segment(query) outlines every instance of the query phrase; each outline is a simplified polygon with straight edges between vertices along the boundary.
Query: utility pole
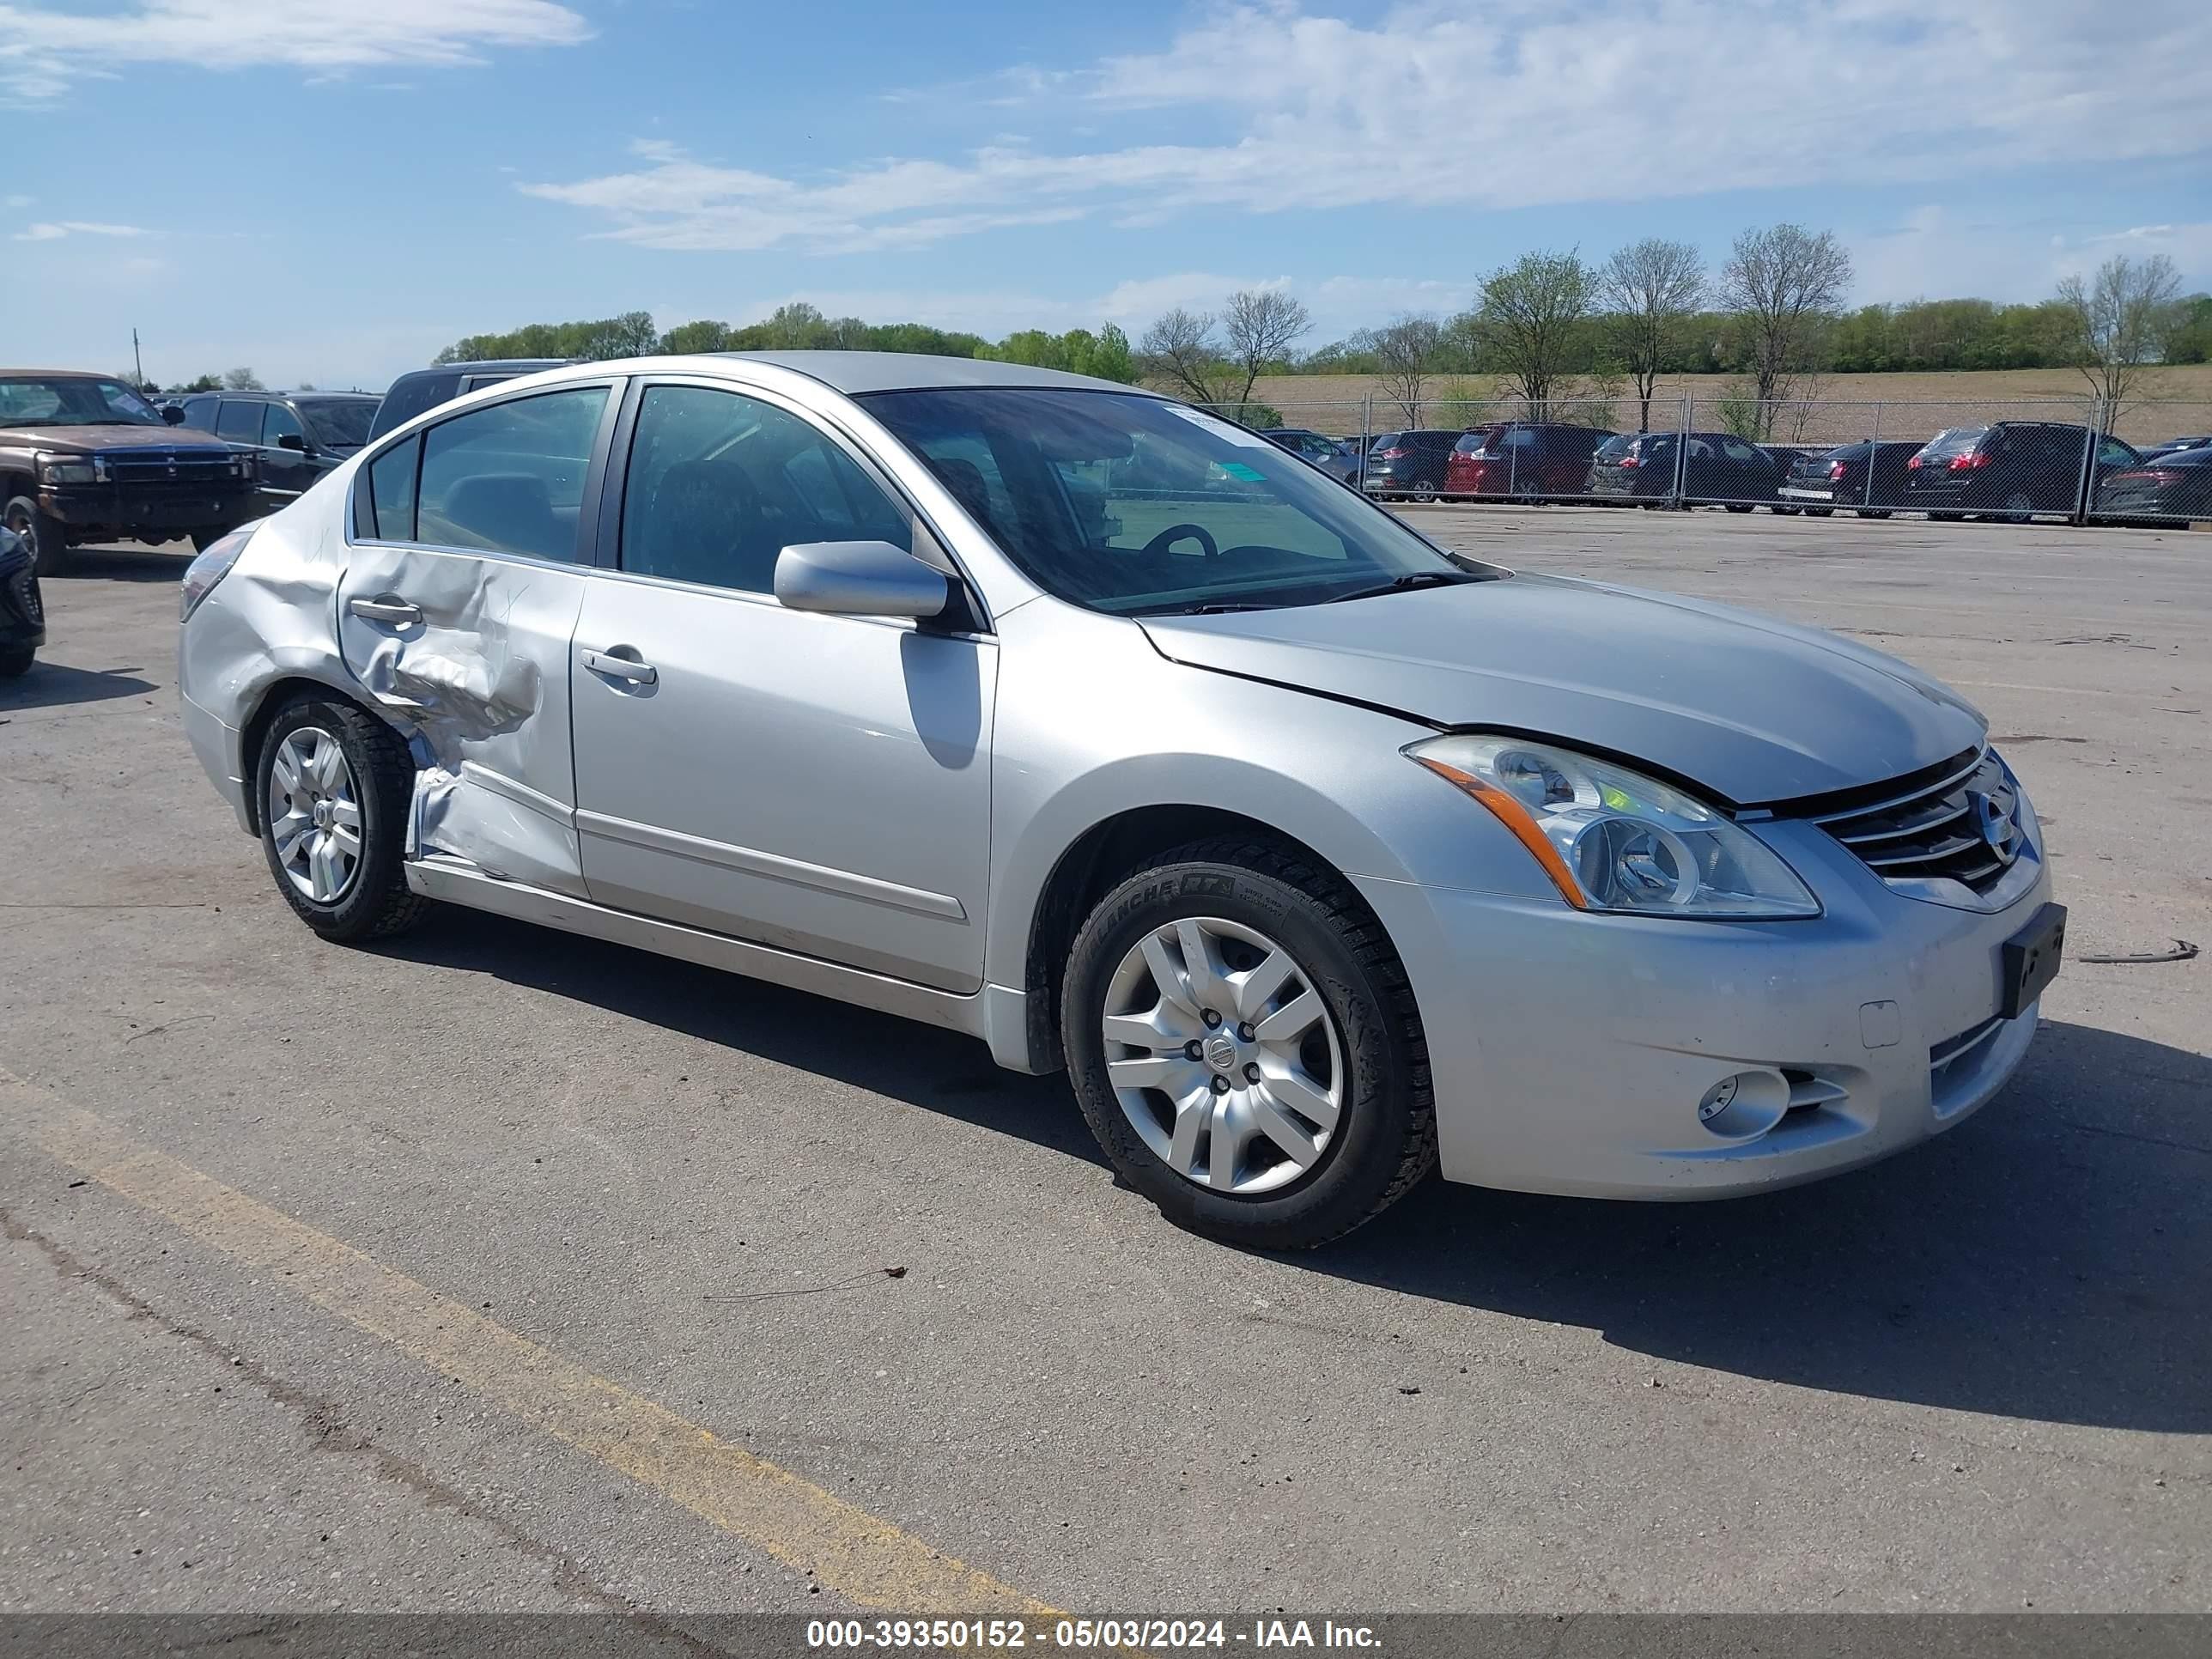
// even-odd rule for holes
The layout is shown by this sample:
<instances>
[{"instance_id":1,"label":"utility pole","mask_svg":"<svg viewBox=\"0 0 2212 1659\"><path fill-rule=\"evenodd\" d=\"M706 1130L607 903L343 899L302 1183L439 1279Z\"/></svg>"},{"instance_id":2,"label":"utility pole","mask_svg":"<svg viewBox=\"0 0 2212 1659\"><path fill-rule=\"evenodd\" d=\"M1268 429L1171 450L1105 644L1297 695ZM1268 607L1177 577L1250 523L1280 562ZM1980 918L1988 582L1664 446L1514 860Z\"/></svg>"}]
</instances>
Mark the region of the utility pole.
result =
<instances>
[{"instance_id":1,"label":"utility pole","mask_svg":"<svg viewBox=\"0 0 2212 1659\"><path fill-rule=\"evenodd\" d=\"M137 386L143 388L145 384L138 333L134 325L132 330L134 360Z\"/></svg>"}]
</instances>

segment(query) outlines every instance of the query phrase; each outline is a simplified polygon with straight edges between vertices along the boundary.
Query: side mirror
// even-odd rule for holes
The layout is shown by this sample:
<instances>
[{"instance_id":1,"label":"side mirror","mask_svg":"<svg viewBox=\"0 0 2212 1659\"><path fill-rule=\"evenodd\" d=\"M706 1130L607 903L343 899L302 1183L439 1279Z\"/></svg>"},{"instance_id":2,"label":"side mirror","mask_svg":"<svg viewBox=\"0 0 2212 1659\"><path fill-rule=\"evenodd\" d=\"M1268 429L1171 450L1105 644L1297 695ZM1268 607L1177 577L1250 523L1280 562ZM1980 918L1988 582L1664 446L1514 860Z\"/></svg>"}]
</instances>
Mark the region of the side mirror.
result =
<instances>
[{"instance_id":1,"label":"side mirror","mask_svg":"<svg viewBox=\"0 0 2212 1659\"><path fill-rule=\"evenodd\" d=\"M297 453L305 453L307 446L304 437L298 434L281 434L276 441L277 447Z\"/></svg>"},{"instance_id":2,"label":"side mirror","mask_svg":"<svg viewBox=\"0 0 2212 1659\"><path fill-rule=\"evenodd\" d=\"M881 540L789 544L780 551L774 574L774 590L779 603L792 610L845 615L901 617L919 620L940 615L951 599L949 579L902 550Z\"/></svg>"},{"instance_id":3,"label":"side mirror","mask_svg":"<svg viewBox=\"0 0 2212 1659\"><path fill-rule=\"evenodd\" d=\"M185 423L185 415L182 408L175 405L165 405L159 411L164 422L172 426L180 426Z\"/></svg>"}]
</instances>

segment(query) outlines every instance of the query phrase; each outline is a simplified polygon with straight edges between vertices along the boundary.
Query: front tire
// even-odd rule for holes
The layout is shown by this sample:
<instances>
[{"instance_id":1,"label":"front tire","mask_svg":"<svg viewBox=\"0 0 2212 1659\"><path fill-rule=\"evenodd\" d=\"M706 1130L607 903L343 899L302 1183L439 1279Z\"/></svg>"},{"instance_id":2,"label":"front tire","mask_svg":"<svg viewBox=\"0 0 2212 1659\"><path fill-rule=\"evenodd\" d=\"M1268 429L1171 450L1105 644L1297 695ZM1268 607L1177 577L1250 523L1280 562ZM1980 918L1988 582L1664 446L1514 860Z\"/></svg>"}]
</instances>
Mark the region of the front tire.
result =
<instances>
[{"instance_id":1,"label":"front tire","mask_svg":"<svg viewBox=\"0 0 2212 1659\"><path fill-rule=\"evenodd\" d=\"M302 696L279 711L264 738L255 772L264 853L279 890L303 921L319 936L337 943L391 936L413 925L428 902L406 888L404 871L404 842L415 770L406 746L391 728L356 707L334 698Z\"/></svg>"},{"instance_id":2,"label":"front tire","mask_svg":"<svg viewBox=\"0 0 2212 1659\"><path fill-rule=\"evenodd\" d=\"M0 679L17 678L26 674L33 665L35 653L34 647L27 646L0 647Z\"/></svg>"},{"instance_id":3,"label":"front tire","mask_svg":"<svg viewBox=\"0 0 2212 1659\"><path fill-rule=\"evenodd\" d=\"M1178 1225L1239 1247L1278 1249L1310 1249L1354 1229L1396 1200L1435 1165L1436 1124L1425 1042L1404 971L1382 928L1341 878L1285 850L1259 842L1197 842L1164 854L1118 884L1085 921L1071 951L1062 989L1062 1035L1077 1098L1094 1135L1119 1174Z\"/></svg>"},{"instance_id":4,"label":"front tire","mask_svg":"<svg viewBox=\"0 0 2212 1659\"><path fill-rule=\"evenodd\" d=\"M61 574L69 562L68 531L64 522L40 510L32 497L21 495L10 498L0 510L0 522L33 548L33 572L41 578Z\"/></svg>"}]
</instances>

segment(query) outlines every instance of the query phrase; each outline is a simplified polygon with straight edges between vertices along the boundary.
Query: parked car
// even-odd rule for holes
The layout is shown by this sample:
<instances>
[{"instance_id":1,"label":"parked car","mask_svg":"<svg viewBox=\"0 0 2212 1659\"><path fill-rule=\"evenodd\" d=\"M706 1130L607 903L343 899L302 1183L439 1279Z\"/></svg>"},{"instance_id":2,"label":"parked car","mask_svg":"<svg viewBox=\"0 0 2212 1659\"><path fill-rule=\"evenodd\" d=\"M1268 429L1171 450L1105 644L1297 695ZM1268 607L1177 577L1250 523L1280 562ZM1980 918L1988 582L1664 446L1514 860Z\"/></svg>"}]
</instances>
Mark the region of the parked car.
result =
<instances>
[{"instance_id":1,"label":"parked car","mask_svg":"<svg viewBox=\"0 0 2212 1659\"><path fill-rule=\"evenodd\" d=\"M35 550L14 532L0 527L0 678L20 678L32 667L37 649L45 643L45 622L41 592L35 568Z\"/></svg>"},{"instance_id":2,"label":"parked car","mask_svg":"<svg viewBox=\"0 0 2212 1659\"><path fill-rule=\"evenodd\" d=\"M1467 428L1400 430L1375 435L1366 458L1364 477L1365 491L1376 496L1408 496L1419 500L1432 499L1444 485L1453 448Z\"/></svg>"},{"instance_id":3,"label":"parked car","mask_svg":"<svg viewBox=\"0 0 2212 1659\"><path fill-rule=\"evenodd\" d=\"M1616 434L1609 430L1566 423L1501 422L1470 430L1455 442L1447 466L1446 489L1450 495L1511 496L1544 500L1578 496L1585 492L1593 457L1600 447Z\"/></svg>"},{"instance_id":4,"label":"parked car","mask_svg":"<svg viewBox=\"0 0 2212 1659\"><path fill-rule=\"evenodd\" d=\"M1356 451L1350 451L1334 439L1308 429L1280 428L1263 430L1261 435L1342 482L1357 483L1359 460Z\"/></svg>"},{"instance_id":5,"label":"parked car","mask_svg":"<svg viewBox=\"0 0 2212 1659\"><path fill-rule=\"evenodd\" d=\"M1772 459L1778 469L1777 500L1771 504L1771 510L1778 515L1795 515L1800 509L1798 506L1781 497L1780 485L1798 462L1824 454L1828 446L1786 445L1769 443L1762 443L1756 446Z\"/></svg>"},{"instance_id":6,"label":"parked car","mask_svg":"<svg viewBox=\"0 0 2212 1659\"><path fill-rule=\"evenodd\" d=\"M1749 513L1758 503L1775 501L1782 476L1778 461L1755 445L1724 432L1688 433L1686 451L1678 461L1677 445L1685 434L1674 432L1617 434L1600 446L1589 465L1584 493L1602 499L1631 498L1646 502L1678 495L1688 504L1722 503L1731 512Z\"/></svg>"},{"instance_id":7,"label":"parked car","mask_svg":"<svg viewBox=\"0 0 2212 1659\"><path fill-rule=\"evenodd\" d=\"M93 540L133 539L156 544L185 536L203 548L253 514L254 461L205 432L171 427L137 392L111 376L72 372L0 369L0 523L31 546L37 571L50 575L64 568L70 545Z\"/></svg>"},{"instance_id":8,"label":"parked car","mask_svg":"<svg viewBox=\"0 0 2212 1659\"><path fill-rule=\"evenodd\" d=\"M2021 1063L2063 940L2036 817L1972 706L1914 667L1850 640L1721 607L1455 556L1237 426L1139 389L1003 362L829 351L583 365L402 426L291 509L225 538L185 578L179 669L183 724L213 783L262 847L277 893L310 929L340 942L396 933L439 899L687 958L973 1034L1017 1071L1069 1070L1078 1103L1115 1170L1178 1223L1252 1247L1312 1246L1373 1216L1425 1174L1523 1191L1670 1199L1761 1190L1865 1164L1963 1121ZM1111 465L1142 440L1180 457L1203 489L1170 502L1114 484ZM1093 479L1109 510L1078 514L1062 484Z\"/></svg>"},{"instance_id":9,"label":"parked car","mask_svg":"<svg viewBox=\"0 0 2212 1659\"><path fill-rule=\"evenodd\" d=\"M173 416L164 410L165 419L207 431L257 455L258 473L258 501L260 512L274 512L287 505L366 444L380 399L374 394L228 391L186 396Z\"/></svg>"},{"instance_id":10,"label":"parked car","mask_svg":"<svg viewBox=\"0 0 2212 1659\"><path fill-rule=\"evenodd\" d=\"M2212 434L2200 434L2194 436L2172 438L2137 449L2140 458L2145 460L2155 459L2170 453L2212 446Z\"/></svg>"},{"instance_id":11,"label":"parked car","mask_svg":"<svg viewBox=\"0 0 2212 1659\"><path fill-rule=\"evenodd\" d=\"M2170 523L2212 519L2212 445L2156 455L2133 467L2114 471L2101 480L2094 510L2098 518L2124 522Z\"/></svg>"},{"instance_id":12,"label":"parked car","mask_svg":"<svg viewBox=\"0 0 2212 1659\"><path fill-rule=\"evenodd\" d=\"M1795 462L1777 491L1780 501L1814 516L1827 516L1839 507L1853 510L1863 518L1887 518L1903 497L1907 462L1922 447L1913 441L1864 441L1803 456Z\"/></svg>"},{"instance_id":13,"label":"parked car","mask_svg":"<svg viewBox=\"0 0 2212 1659\"><path fill-rule=\"evenodd\" d=\"M2056 422L2001 421L1946 429L1927 442L1908 461L1904 506L1942 520L1996 515L2020 523L2039 514L2071 514L2080 499L2085 462L2091 465L2093 485L2109 472L2135 465L2140 458L2132 447L2106 434L2094 435L2085 425Z\"/></svg>"},{"instance_id":14,"label":"parked car","mask_svg":"<svg viewBox=\"0 0 2212 1659\"><path fill-rule=\"evenodd\" d=\"M566 365L573 360L517 360L483 361L433 367L401 374L387 389L368 436L374 441L422 412L464 394L521 376Z\"/></svg>"}]
</instances>

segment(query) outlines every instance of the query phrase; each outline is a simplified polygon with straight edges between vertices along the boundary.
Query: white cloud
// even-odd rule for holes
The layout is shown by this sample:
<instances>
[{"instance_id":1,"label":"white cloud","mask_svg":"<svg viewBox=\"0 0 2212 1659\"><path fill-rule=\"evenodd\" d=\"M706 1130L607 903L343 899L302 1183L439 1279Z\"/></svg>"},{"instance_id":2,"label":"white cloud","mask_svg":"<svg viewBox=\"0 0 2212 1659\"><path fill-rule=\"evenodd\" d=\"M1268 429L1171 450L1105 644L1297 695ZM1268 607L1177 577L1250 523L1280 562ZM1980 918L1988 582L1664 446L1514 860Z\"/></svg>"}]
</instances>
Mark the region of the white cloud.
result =
<instances>
[{"instance_id":1,"label":"white cloud","mask_svg":"<svg viewBox=\"0 0 2212 1659\"><path fill-rule=\"evenodd\" d=\"M122 224L76 221L33 222L14 235L13 240L20 241L47 241L62 240L71 235L86 235L111 238L135 238L152 234L141 228Z\"/></svg>"},{"instance_id":2,"label":"white cloud","mask_svg":"<svg viewBox=\"0 0 2212 1659\"><path fill-rule=\"evenodd\" d=\"M43 4L0 3L0 83L21 97L54 96L74 79L132 63L179 63L217 70L283 64L329 75L370 66L441 66L477 62L486 47L575 45L592 33L581 15L552 0L374 0L374 3L337 4L320 0L138 0L123 9L93 13Z\"/></svg>"},{"instance_id":3,"label":"white cloud","mask_svg":"<svg viewBox=\"0 0 2212 1659\"><path fill-rule=\"evenodd\" d=\"M1847 0L1777 12L1728 0L1600 0L1562 9L1551 0L1416 0L1369 24L1311 15L1279 1L1217 9L1158 53L1111 57L1077 71L1012 69L980 82L1042 117L1085 112L1145 130L1146 143L1048 155L1030 143L994 143L947 161L894 156L823 175L786 176L702 161L667 143L638 149L642 167L590 179L524 185L531 194L595 212L614 238L654 248L848 251L920 244L994 228L1103 215L1137 226L1223 208L1257 212L1374 204L1480 208L1691 196L1735 189L1911 183L2097 159L2109 166L2206 150L2202 111L2212 99L2212 6L2152 0L2130 12L2130 54L2160 66L2155 76L2116 74L2106 20L2071 0ZM1158 142L1170 111L1230 130L1209 143Z\"/></svg>"},{"instance_id":4,"label":"white cloud","mask_svg":"<svg viewBox=\"0 0 2212 1659\"><path fill-rule=\"evenodd\" d=\"M2166 252L2185 273L2212 272L2212 223L2161 224L2069 236L1978 216L1963 219L1940 206L1916 206L1892 229L1856 239L1851 245L1858 295L1869 301L1905 301L1969 293L2001 301L2046 299L2064 276L2085 274L2117 252L2138 257Z\"/></svg>"}]
</instances>

